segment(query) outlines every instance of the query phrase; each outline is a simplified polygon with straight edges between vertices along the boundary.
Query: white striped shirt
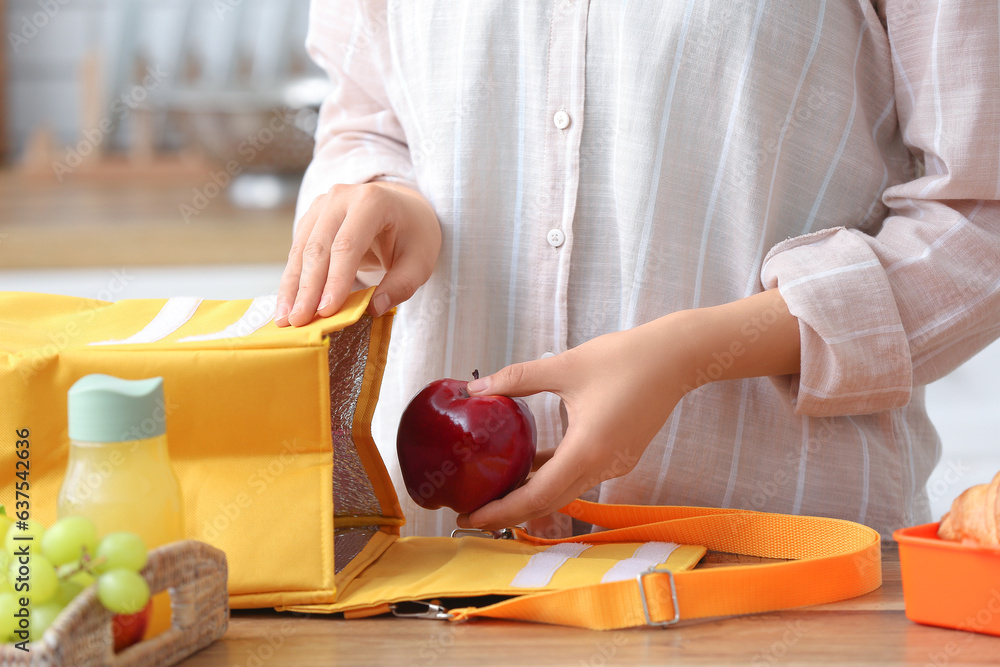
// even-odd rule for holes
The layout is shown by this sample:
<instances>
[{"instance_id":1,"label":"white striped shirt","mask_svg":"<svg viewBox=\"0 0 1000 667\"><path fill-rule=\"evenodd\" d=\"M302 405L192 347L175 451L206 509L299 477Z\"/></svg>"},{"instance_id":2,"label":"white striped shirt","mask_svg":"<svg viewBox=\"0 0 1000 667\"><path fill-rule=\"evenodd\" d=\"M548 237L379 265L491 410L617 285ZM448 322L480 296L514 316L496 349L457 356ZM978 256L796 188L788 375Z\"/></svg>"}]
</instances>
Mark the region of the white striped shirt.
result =
<instances>
[{"instance_id":1,"label":"white striped shirt","mask_svg":"<svg viewBox=\"0 0 1000 667\"><path fill-rule=\"evenodd\" d=\"M993 340L1000 326L1000 57L998 4L967 0L654 1L650 0L525 2L313 1L308 48L337 86L321 110L316 156L303 183L299 213L334 184L394 178L420 190L436 209L445 238L434 275L398 312L374 432L401 496L411 534L444 534L455 525L451 512L428 513L409 502L399 477L393 438L403 405L424 383L440 377L464 378L567 349L603 333L629 328L676 310L728 302L777 286L801 324L801 375L710 383L685 397L630 474L602 484L601 501L734 507L851 518L883 531L930 520L924 483L939 457L939 441L924 408L923 385L950 371ZM541 448L555 447L563 433L557 397L546 393L529 399L538 423ZM759 335L767 320L745 324L745 336Z\"/></svg>"}]
</instances>

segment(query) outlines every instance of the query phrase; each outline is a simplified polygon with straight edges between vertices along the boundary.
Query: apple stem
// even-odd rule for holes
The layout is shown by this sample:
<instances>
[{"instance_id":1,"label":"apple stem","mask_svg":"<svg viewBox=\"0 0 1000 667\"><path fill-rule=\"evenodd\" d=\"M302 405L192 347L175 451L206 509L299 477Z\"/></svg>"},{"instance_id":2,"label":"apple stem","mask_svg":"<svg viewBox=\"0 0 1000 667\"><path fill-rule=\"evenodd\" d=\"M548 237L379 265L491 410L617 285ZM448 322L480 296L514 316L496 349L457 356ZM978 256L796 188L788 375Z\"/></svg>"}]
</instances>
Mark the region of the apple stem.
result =
<instances>
[{"instance_id":1,"label":"apple stem","mask_svg":"<svg viewBox=\"0 0 1000 667\"><path fill-rule=\"evenodd\" d=\"M472 374L474 379L479 379L480 376L479 373L478 369L475 369Z\"/></svg>"}]
</instances>

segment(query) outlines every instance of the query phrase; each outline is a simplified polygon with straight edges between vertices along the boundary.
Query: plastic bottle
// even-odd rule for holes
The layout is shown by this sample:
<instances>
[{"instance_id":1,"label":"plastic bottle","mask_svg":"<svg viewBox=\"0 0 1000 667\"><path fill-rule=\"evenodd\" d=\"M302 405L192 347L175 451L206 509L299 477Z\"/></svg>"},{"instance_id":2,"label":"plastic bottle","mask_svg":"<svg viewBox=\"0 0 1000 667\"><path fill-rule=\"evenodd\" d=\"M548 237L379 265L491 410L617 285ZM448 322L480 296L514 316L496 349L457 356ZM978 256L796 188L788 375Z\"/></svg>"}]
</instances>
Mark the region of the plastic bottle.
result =
<instances>
[{"instance_id":1,"label":"plastic bottle","mask_svg":"<svg viewBox=\"0 0 1000 667\"><path fill-rule=\"evenodd\" d=\"M68 396L68 431L70 447L67 471L58 499L58 517L81 515L92 519L97 529L99 538L111 532L126 530L139 534L150 550L167 543L184 539L183 508L179 483L171 466L168 451L162 377L128 380L102 374L91 374L80 379L70 388ZM170 626L169 595L165 592L154 596L147 637L158 634Z\"/></svg>"}]
</instances>

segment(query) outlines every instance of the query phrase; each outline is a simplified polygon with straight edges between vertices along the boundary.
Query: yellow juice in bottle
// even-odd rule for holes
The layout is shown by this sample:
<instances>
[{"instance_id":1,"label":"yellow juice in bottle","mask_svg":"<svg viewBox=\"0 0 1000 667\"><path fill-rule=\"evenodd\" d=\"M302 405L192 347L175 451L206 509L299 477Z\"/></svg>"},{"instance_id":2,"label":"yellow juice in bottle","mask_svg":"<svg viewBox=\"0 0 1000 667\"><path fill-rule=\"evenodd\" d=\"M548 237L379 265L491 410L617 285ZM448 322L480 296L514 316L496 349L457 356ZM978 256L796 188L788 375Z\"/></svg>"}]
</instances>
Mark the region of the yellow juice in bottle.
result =
<instances>
[{"instance_id":1,"label":"yellow juice in bottle","mask_svg":"<svg viewBox=\"0 0 1000 667\"><path fill-rule=\"evenodd\" d=\"M58 500L58 516L84 515L94 522L99 538L116 531L130 531L139 535L150 550L167 543L184 539L183 509L179 484L169 461L163 406L161 378L132 381L97 374L87 376L74 384L69 393L70 450L67 471ZM170 595L165 591L153 596L151 614L145 637L152 637L170 628Z\"/></svg>"}]
</instances>

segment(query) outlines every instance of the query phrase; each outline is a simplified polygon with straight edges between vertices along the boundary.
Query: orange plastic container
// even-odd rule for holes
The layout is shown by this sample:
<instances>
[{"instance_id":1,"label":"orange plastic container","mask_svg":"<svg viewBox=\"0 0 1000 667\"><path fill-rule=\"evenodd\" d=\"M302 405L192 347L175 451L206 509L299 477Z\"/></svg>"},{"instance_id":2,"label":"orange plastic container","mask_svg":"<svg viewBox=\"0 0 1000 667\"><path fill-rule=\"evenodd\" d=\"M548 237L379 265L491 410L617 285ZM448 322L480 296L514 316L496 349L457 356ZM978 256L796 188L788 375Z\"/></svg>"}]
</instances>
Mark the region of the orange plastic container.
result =
<instances>
[{"instance_id":1,"label":"orange plastic container","mask_svg":"<svg viewBox=\"0 0 1000 667\"><path fill-rule=\"evenodd\" d=\"M1000 548L974 547L937 538L938 522L897 530L892 535L899 545L899 549L906 616L911 620L918 623L996 635L1000 635Z\"/></svg>"}]
</instances>

